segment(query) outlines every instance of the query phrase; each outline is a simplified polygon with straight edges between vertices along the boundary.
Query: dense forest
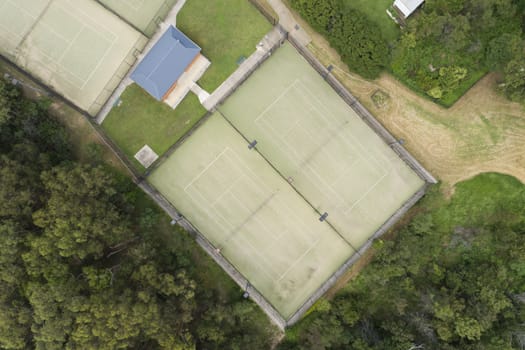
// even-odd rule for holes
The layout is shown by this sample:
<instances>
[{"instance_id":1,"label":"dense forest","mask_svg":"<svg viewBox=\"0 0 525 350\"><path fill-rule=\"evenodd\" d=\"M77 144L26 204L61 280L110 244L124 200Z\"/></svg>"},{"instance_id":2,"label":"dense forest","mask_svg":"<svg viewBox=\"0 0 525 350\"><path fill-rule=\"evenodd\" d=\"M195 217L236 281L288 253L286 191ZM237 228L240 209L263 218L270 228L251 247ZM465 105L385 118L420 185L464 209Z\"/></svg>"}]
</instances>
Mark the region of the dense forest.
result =
<instances>
[{"instance_id":1,"label":"dense forest","mask_svg":"<svg viewBox=\"0 0 525 350\"><path fill-rule=\"evenodd\" d=\"M332 299L324 299L317 303L314 311L288 332L285 341L279 346L280 350L305 349L397 350L498 350L525 349L525 185L510 176L495 174L482 174L457 186L455 194L450 201L444 199L437 187L417 206L409 224L400 228L394 238L377 241L373 248L375 255L373 260L360 274Z\"/></svg>"},{"instance_id":2,"label":"dense forest","mask_svg":"<svg viewBox=\"0 0 525 350\"><path fill-rule=\"evenodd\" d=\"M397 39L390 42L386 40L377 23L367 19L367 15L354 8L350 8L352 0L290 0L291 3L310 24L327 38L330 43L341 55L342 59L350 69L367 78L375 78L384 69L388 69L399 79L416 91L429 97L442 104L449 106L483 75L490 71L500 72L503 78L499 87L512 101L525 101L525 0L427 0L421 9L407 20L407 25L402 28ZM384 21L391 20L385 15Z\"/></svg>"},{"instance_id":3,"label":"dense forest","mask_svg":"<svg viewBox=\"0 0 525 350\"><path fill-rule=\"evenodd\" d=\"M46 113L48 104L26 100L19 90L0 79L0 349L113 349L117 348L140 349L249 349L268 348L273 340L275 332L264 314L251 302L242 298L242 292L201 250L186 233L169 224L168 218L128 179L102 164L94 151L92 159L82 164L75 160L69 138L62 126Z\"/></svg>"}]
</instances>

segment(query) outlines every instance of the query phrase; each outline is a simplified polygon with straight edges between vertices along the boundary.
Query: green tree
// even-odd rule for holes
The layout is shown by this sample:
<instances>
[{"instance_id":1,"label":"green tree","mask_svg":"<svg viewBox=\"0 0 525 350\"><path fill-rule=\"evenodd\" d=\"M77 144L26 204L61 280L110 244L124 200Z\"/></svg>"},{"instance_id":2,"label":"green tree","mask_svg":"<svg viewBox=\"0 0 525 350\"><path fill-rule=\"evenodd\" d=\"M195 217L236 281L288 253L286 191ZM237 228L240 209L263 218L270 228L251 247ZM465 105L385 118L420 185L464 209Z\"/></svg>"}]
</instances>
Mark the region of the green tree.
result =
<instances>
[{"instance_id":1,"label":"green tree","mask_svg":"<svg viewBox=\"0 0 525 350\"><path fill-rule=\"evenodd\" d=\"M515 59L509 62L506 66L504 72L504 77L503 90L505 93L511 100L521 102L525 101L525 58Z\"/></svg>"},{"instance_id":2,"label":"green tree","mask_svg":"<svg viewBox=\"0 0 525 350\"><path fill-rule=\"evenodd\" d=\"M71 257L82 260L89 256L101 258L106 250L120 242L129 236L129 225L118 206L124 204L120 195L116 192L114 179L101 167L90 168L86 166L70 166L66 165L44 172L41 176L44 188L49 195L46 205L33 214L34 223L44 229L44 235L58 248L60 256Z\"/></svg>"}]
</instances>

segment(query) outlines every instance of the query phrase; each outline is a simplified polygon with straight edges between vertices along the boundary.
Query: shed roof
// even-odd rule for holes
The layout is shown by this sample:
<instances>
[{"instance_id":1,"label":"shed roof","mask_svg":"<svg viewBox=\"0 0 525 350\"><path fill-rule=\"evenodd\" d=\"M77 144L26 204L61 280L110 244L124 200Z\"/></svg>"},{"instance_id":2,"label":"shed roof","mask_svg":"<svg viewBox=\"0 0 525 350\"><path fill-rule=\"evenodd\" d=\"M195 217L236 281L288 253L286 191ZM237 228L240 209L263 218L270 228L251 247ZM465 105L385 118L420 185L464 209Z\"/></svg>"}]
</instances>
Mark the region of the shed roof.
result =
<instances>
[{"instance_id":1,"label":"shed roof","mask_svg":"<svg viewBox=\"0 0 525 350\"><path fill-rule=\"evenodd\" d=\"M199 53L201 49L180 31L171 25L155 44L139 64L131 75L131 79L159 101L163 97L183 73L188 66Z\"/></svg>"},{"instance_id":2,"label":"shed roof","mask_svg":"<svg viewBox=\"0 0 525 350\"><path fill-rule=\"evenodd\" d=\"M405 18L412 14L424 1L425 0L395 0L394 2L394 6L402 12L405 17Z\"/></svg>"}]
</instances>

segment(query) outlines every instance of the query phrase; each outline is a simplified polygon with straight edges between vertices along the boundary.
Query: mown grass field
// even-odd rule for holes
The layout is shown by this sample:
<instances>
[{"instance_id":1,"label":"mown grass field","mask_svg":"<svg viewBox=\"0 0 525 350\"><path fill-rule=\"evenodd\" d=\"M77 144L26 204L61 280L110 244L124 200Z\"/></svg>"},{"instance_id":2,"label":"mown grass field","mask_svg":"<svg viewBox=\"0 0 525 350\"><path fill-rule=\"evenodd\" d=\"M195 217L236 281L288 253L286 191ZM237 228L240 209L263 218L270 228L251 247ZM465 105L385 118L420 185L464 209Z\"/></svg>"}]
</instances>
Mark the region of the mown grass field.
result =
<instances>
[{"instance_id":1,"label":"mown grass field","mask_svg":"<svg viewBox=\"0 0 525 350\"><path fill-rule=\"evenodd\" d=\"M206 112L195 95L190 92L174 110L167 105L154 99L137 85L133 84L128 87L121 96L122 104L113 108L102 124L103 128L136 166L140 171L145 169L135 160L134 156L146 143L160 156L200 119Z\"/></svg>"},{"instance_id":2,"label":"mown grass field","mask_svg":"<svg viewBox=\"0 0 525 350\"><path fill-rule=\"evenodd\" d=\"M211 65L199 82L200 86L211 93L216 88L237 68L237 62L240 56L247 57L255 51L256 45L273 26L246 0L223 0L219 1L201 0L188 0L177 16L177 26L181 30L202 48L202 54L211 61Z\"/></svg>"}]
</instances>

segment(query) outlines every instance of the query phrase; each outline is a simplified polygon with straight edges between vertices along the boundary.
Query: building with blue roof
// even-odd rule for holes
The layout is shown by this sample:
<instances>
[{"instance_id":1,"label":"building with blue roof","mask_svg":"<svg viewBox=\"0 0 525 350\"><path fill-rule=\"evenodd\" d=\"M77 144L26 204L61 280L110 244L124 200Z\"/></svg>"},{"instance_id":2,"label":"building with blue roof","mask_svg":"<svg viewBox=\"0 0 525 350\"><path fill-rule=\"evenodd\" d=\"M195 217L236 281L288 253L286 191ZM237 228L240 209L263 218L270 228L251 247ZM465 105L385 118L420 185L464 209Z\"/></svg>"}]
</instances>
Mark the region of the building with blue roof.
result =
<instances>
[{"instance_id":1,"label":"building with blue roof","mask_svg":"<svg viewBox=\"0 0 525 350\"><path fill-rule=\"evenodd\" d=\"M200 56L201 48L192 41L174 26L169 26L166 31L155 44L138 65L131 75L131 79L145 90L156 99L160 101L165 100L170 93L175 87L179 79Z\"/></svg>"}]
</instances>

